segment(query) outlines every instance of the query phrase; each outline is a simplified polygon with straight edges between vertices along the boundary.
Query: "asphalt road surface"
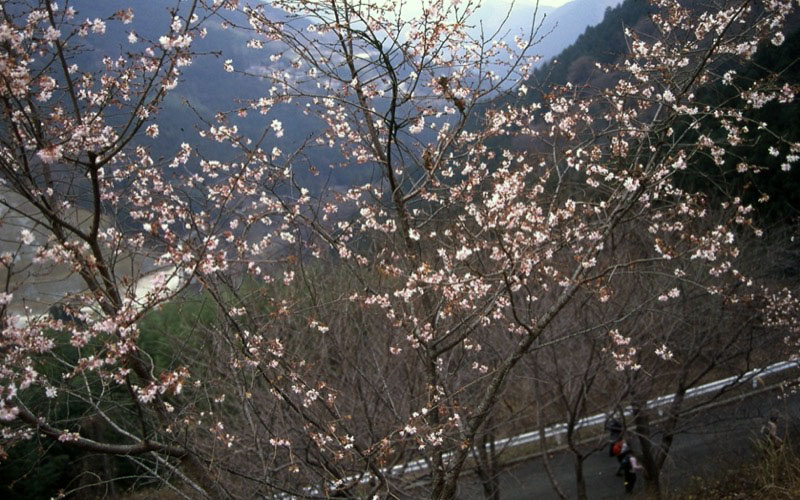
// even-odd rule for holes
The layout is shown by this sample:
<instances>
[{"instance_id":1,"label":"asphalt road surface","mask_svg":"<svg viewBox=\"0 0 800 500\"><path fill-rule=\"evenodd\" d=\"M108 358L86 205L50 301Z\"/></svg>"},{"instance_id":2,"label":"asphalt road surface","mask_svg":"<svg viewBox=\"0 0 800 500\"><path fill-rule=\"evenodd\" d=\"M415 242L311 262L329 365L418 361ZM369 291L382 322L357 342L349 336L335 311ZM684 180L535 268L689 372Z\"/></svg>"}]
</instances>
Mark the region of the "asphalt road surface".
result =
<instances>
[{"instance_id":1,"label":"asphalt road surface","mask_svg":"<svg viewBox=\"0 0 800 500\"><path fill-rule=\"evenodd\" d=\"M780 400L778 391L770 391L701 412L686 420L682 426L682 433L676 437L668 461L662 474L662 490L674 492L687 485L693 476L710 479L740 464L754 453L754 440L758 438L759 429L774 408L780 411L779 435L784 436L787 432L796 435L800 429L800 394ZM557 499L540 457L536 457L509 467L500 473L501 500ZM609 450L605 447L587 458L583 464L589 499L613 499L626 497L622 478L615 476L618 464L616 458L607 456ZM576 493L572 455L565 451L551 454L550 465L562 490L572 499ZM461 482L458 494L459 500L477 500L483 498L482 490L475 477L470 476ZM634 497L643 497L644 481L640 473L634 491ZM634 440L634 450L638 449Z\"/></svg>"}]
</instances>

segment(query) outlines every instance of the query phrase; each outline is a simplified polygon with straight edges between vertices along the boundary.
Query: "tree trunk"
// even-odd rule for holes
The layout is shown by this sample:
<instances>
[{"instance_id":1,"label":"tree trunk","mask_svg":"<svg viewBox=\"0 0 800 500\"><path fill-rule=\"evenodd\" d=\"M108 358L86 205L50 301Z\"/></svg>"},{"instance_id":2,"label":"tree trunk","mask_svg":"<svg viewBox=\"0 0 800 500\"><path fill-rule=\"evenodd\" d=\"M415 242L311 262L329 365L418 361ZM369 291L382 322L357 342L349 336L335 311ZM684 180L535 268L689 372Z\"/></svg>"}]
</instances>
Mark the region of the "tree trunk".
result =
<instances>
[{"instance_id":1,"label":"tree trunk","mask_svg":"<svg viewBox=\"0 0 800 500\"><path fill-rule=\"evenodd\" d=\"M649 418L639 405L634 405L633 409L634 413L634 420L636 433L638 437L641 449L641 461L646 473L645 478L645 486L648 498L661 499L660 480L660 467L659 469L656 455L658 450L654 448L650 440L650 429Z\"/></svg>"},{"instance_id":2,"label":"tree trunk","mask_svg":"<svg viewBox=\"0 0 800 500\"><path fill-rule=\"evenodd\" d=\"M584 457L579 455L574 455L574 464L576 481L576 485L577 491L576 498L580 500L587 500L586 483L583 471L583 465Z\"/></svg>"},{"instance_id":3,"label":"tree trunk","mask_svg":"<svg viewBox=\"0 0 800 500\"><path fill-rule=\"evenodd\" d=\"M546 441L545 428L542 406L537 404L537 417L539 440L543 465L554 491L561 500L566 500L568 497L561 488L554 474L550 465ZM540 384L539 367L538 363L534 363L534 382L533 387L534 395L534 399L538 401L541 397Z\"/></svg>"},{"instance_id":4,"label":"tree trunk","mask_svg":"<svg viewBox=\"0 0 800 500\"><path fill-rule=\"evenodd\" d=\"M484 500L500 500L499 470L494 440L494 434L490 432L481 433L477 441L476 452L477 472L480 479L484 494Z\"/></svg>"}]
</instances>

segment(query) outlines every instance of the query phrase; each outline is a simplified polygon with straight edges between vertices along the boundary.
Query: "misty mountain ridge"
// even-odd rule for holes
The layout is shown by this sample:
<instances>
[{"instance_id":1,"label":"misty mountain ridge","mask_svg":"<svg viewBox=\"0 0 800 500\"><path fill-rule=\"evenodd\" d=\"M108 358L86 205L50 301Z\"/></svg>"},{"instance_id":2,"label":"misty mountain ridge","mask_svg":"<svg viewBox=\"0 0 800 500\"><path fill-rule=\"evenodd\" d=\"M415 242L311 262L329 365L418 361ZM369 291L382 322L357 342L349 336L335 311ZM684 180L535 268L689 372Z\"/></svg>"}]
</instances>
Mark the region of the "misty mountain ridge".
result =
<instances>
[{"instance_id":1,"label":"misty mountain ridge","mask_svg":"<svg viewBox=\"0 0 800 500\"><path fill-rule=\"evenodd\" d=\"M531 52L541 57L541 63L545 63L558 55L563 50L575 42L588 26L593 26L602 22L607 10L615 7L620 4L622 0L574 0L556 8L541 5L537 6L533 0L512 2L505 0L493 0L477 11L479 16L484 10L491 10L499 14L504 9L512 8L505 28L514 33L530 31L531 23L535 16L535 27L538 31L536 38L537 43L532 47Z\"/></svg>"},{"instance_id":2,"label":"misty mountain ridge","mask_svg":"<svg viewBox=\"0 0 800 500\"><path fill-rule=\"evenodd\" d=\"M249 108L245 117L236 113L247 108L247 102L268 95L272 84L266 79L253 76L274 70L291 71L291 56L280 42L265 42L262 50L247 47L249 39L260 37L230 26L248 26L246 16L239 12L224 10L204 22L208 34L191 45L200 54L190 66L182 68L179 86L167 95L157 119L161 133L154 139L141 139L151 147L152 157L168 159L178 151L181 143L188 143L203 156L223 160L232 160L238 152L227 146L199 136L199 132L213 124L218 113L224 111L243 136L260 137L274 119L286 124L284 137L278 139L269 135L261 147L267 151L276 146L285 152L292 152L321 134L325 127L317 118L305 115L297 104L278 104L265 116ZM620 0L575 0L557 8L536 5L530 2L509 3L504 0L494 0L483 5L472 20L474 33L495 33L511 44L514 36L528 33L534 20L538 31L529 53L541 56L544 63L574 41L589 26L599 23L607 9L617 4ZM116 25L101 37L90 36L80 42L91 49L81 57L81 66L89 70L99 69L101 54L117 55L129 50L128 34L132 31L140 38L155 40L168 29L173 3L165 0L132 3L121 0L111 0L104 2L77 1L72 4L78 12L76 19L107 18L117 11L131 7L134 11L134 23L121 28ZM311 168L324 172L330 164L342 162L326 148L323 152L307 147L304 155L294 160L295 171L304 183L346 185L364 182L371 174L363 168L335 169L329 178L313 178L306 172ZM284 22L288 17L281 11L266 5L269 17ZM232 73L222 71L226 61L231 61L236 71ZM305 21L299 17L290 21L302 25ZM503 18L507 22L500 28Z\"/></svg>"}]
</instances>

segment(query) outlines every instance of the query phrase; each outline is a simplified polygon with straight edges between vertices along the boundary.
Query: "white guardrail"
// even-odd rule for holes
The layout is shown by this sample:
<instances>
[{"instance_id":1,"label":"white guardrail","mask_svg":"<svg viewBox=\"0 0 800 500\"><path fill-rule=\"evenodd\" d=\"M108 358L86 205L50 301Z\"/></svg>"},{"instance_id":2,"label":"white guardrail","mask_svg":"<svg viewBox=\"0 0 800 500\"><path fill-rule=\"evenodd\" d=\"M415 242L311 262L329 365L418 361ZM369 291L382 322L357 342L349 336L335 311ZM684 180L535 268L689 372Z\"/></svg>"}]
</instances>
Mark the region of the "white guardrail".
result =
<instances>
[{"instance_id":1,"label":"white guardrail","mask_svg":"<svg viewBox=\"0 0 800 500\"><path fill-rule=\"evenodd\" d=\"M800 360L792 360L775 363L763 368L751 370L741 375L729 377L688 389L683 398L688 399L729 388L739 387L751 381L753 389L757 388L762 377L771 375L795 368L800 367ZM540 431L531 431L508 438L497 440L493 443L496 447L511 448L536 442L540 440ZM397 476L426 470L429 466L423 458L402 464L397 465L386 471L391 475ZM604 425L608 416L603 412L592 416L581 419L575 424L575 429ZM560 423L544 428L544 438L554 438L559 439L567 430L567 423ZM651 409L665 406L675 401L676 393L655 398L647 401L646 408ZM360 475L360 482L365 483L372 479L369 473ZM346 484L359 478L358 476L351 476L337 483ZM445 461L452 457L452 452L442 455ZM625 411L626 416L630 414L632 410L629 406ZM278 498L291 498L284 494ZM310 492L318 493L317 489Z\"/></svg>"},{"instance_id":2,"label":"white guardrail","mask_svg":"<svg viewBox=\"0 0 800 500\"><path fill-rule=\"evenodd\" d=\"M800 367L800 359L775 363L764 368L751 370L740 376L734 376L701 385L687 390L684 397L688 399L718 391L727 387L733 388L752 381L754 390L758 385L760 378L785 371L793 368ZM540 438L540 431L532 431L508 438L498 440L493 444L497 447L511 448L537 442ZM427 468L427 461L420 459L396 466L391 469L391 474L403 474L422 471ZM604 412L578 420L575 426L576 429L595 426L604 425L608 416ZM544 438L560 438L567 430L567 423L560 423L544 428ZM646 407L650 409L666 406L674 401L676 394L669 394L652 399L647 402ZM448 453L443 457L446 461L452 455ZM630 408L625 410L626 415L630 414Z\"/></svg>"}]
</instances>

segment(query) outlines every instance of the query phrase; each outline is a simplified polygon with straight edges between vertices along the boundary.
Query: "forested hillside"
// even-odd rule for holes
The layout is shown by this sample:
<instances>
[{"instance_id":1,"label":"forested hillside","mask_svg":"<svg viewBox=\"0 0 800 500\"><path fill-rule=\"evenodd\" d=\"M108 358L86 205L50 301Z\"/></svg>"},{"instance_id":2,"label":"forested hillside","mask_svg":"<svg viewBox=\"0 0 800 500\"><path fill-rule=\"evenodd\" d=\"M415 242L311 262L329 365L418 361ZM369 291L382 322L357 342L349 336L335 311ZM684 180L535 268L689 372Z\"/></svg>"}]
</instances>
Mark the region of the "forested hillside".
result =
<instances>
[{"instance_id":1,"label":"forested hillside","mask_svg":"<svg viewBox=\"0 0 800 500\"><path fill-rule=\"evenodd\" d=\"M617 7L607 9L602 22L589 28L572 44L551 61L537 69L525 86L542 91L532 91L516 102L542 101L542 92L549 92L568 83L579 91L596 92L611 86L620 75L616 72L600 71L597 64L617 66L628 56L631 40L625 36L624 28L656 37L649 25L650 16L658 10L647 1L627 0ZM711 194L721 189L720 199L731 195L742 196L751 203L768 198L769 202L759 210L759 216L765 224L793 224L800 213L800 171L790 168L780 155L770 154L770 145L766 142L736 148L739 161L716 167L712 161L702 162L698 169L683 176L687 187L706 190ZM722 63L715 71L721 74L730 69L737 76L733 85L719 83L702 88L698 94L698 102L713 108L735 101L750 82L769 77L776 86L788 85L794 88L800 81L800 19L796 14L789 21L783 33L784 39L780 44L768 44L761 46L755 56L743 66ZM754 123L769 122L773 132L792 144L800 141L800 134L795 124L800 108L796 102L779 102L771 101L746 115ZM735 170L740 162L759 164L765 168L753 170L744 176ZM705 130L692 135L717 134L721 132Z\"/></svg>"}]
</instances>

